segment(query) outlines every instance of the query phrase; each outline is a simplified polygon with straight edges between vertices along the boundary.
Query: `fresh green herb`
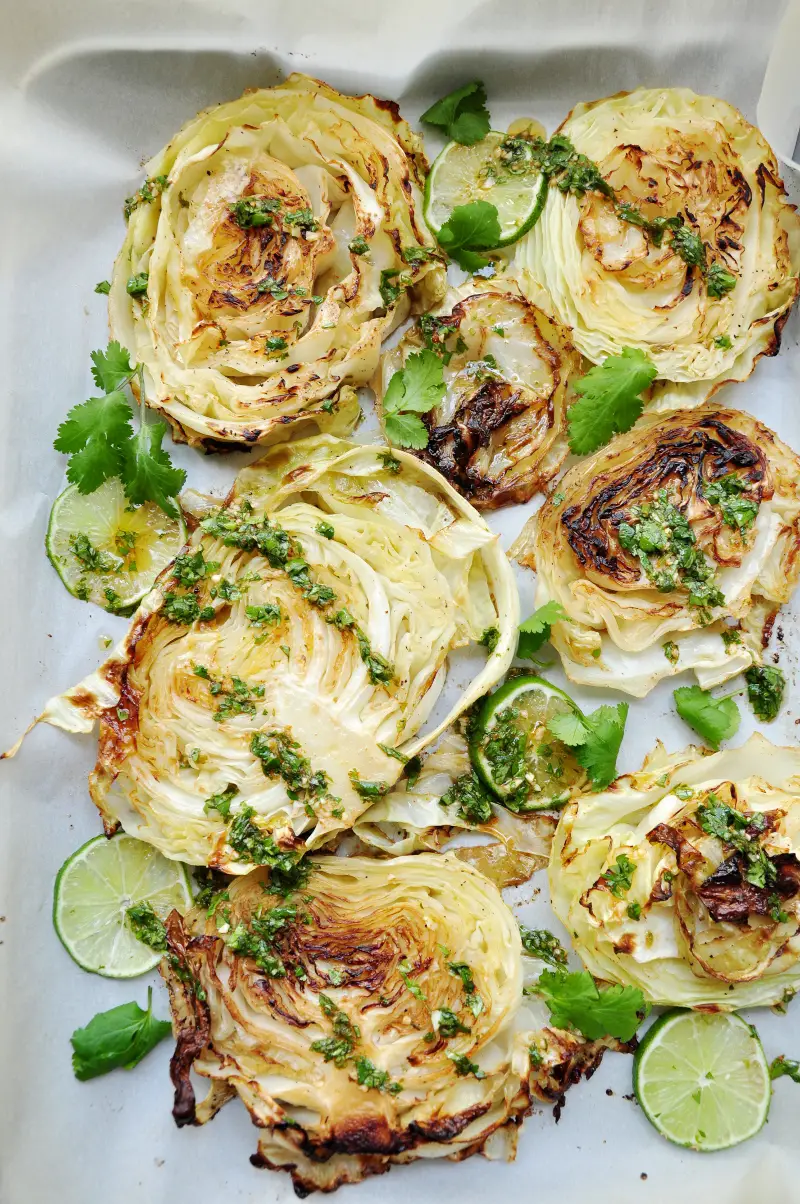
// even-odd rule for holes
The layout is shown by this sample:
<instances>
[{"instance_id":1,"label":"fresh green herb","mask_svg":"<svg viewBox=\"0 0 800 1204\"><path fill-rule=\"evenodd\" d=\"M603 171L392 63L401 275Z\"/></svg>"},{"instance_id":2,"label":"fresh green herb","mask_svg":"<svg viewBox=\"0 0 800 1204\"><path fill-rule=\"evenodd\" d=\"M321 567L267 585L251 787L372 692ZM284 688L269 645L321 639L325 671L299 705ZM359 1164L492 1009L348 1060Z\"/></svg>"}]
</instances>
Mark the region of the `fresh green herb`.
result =
<instances>
[{"instance_id":1,"label":"fresh green herb","mask_svg":"<svg viewBox=\"0 0 800 1204\"><path fill-rule=\"evenodd\" d=\"M370 250L367 240L362 236L358 236L351 241L348 248L351 253L358 256L368 254Z\"/></svg>"},{"instance_id":2,"label":"fresh green herb","mask_svg":"<svg viewBox=\"0 0 800 1204\"><path fill-rule=\"evenodd\" d=\"M735 627L725 627L720 633L725 649L728 650L733 646L742 644L741 634L739 629Z\"/></svg>"},{"instance_id":3,"label":"fresh green herb","mask_svg":"<svg viewBox=\"0 0 800 1204\"><path fill-rule=\"evenodd\" d=\"M262 605L248 605L245 609L246 616L252 626L260 628L277 626L282 622L283 617L279 604L267 603Z\"/></svg>"},{"instance_id":4,"label":"fresh green herb","mask_svg":"<svg viewBox=\"0 0 800 1204\"><path fill-rule=\"evenodd\" d=\"M172 574L177 581L185 587L190 587L217 570L220 565L216 562L206 562L202 548L198 548L193 552L187 551L178 555L172 566Z\"/></svg>"},{"instance_id":5,"label":"fresh green herb","mask_svg":"<svg viewBox=\"0 0 800 1204\"><path fill-rule=\"evenodd\" d=\"M500 630L496 627L492 626L485 629L479 638L478 643L486 648L491 654L496 648L500 639Z\"/></svg>"},{"instance_id":6,"label":"fresh green herb","mask_svg":"<svg viewBox=\"0 0 800 1204\"><path fill-rule=\"evenodd\" d=\"M79 1080L85 1081L106 1073L116 1068L132 1069L163 1039L172 1033L171 1022L154 1019L152 1012L152 987L148 987L147 1011L143 1010L134 1001L95 1015L86 1027L77 1029L71 1036L73 1051L72 1062L74 1073Z\"/></svg>"},{"instance_id":7,"label":"fresh green herb","mask_svg":"<svg viewBox=\"0 0 800 1204\"><path fill-rule=\"evenodd\" d=\"M398 749L379 742L378 746L385 755L399 761L401 764L406 765L410 759Z\"/></svg>"},{"instance_id":8,"label":"fresh green herb","mask_svg":"<svg viewBox=\"0 0 800 1204\"><path fill-rule=\"evenodd\" d=\"M289 296L290 290L285 286L285 282L282 282L269 275L256 284L256 294L260 296L262 295L269 294L276 300L284 300Z\"/></svg>"},{"instance_id":9,"label":"fresh green herb","mask_svg":"<svg viewBox=\"0 0 800 1204\"><path fill-rule=\"evenodd\" d=\"M228 834L228 843L241 862L270 866L269 888L272 892L285 896L303 888L313 868L300 857L279 848L270 834L265 832L252 821L256 811L251 807L244 805L231 822Z\"/></svg>"},{"instance_id":10,"label":"fresh green herb","mask_svg":"<svg viewBox=\"0 0 800 1204\"><path fill-rule=\"evenodd\" d=\"M744 674L747 685L749 703L758 719L764 722L773 721L781 709L786 682L784 673L776 667L753 665Z\"/></svg>"},{"instance_id":11,"label":"fresh green herb","mask_svg":"<svg viewBox=\"0 0 800 1204\"><path fill-rule=\"evenodd\" d=\"M484 1006L483 1001L477 992L473 974L471 969L467 963L448 962L448 968L452 974L460 978L463 987L465 1004L476 1018L483 1010ZM444 957L448 952L444 951Z\"/></svg>"},{"instance_id":12,"label":"fresh green herb","mask_svg":"<svg viewBox=\"0 0 800 1204\"><path fill-rule=\"evenodd\" d=\"M635 921L639 921L641 917L642 909L641 905L637 902L632 902L627 905L626 912L629 918Z\"/></svg>"},{"instance_id":13,"label":"fresh green herb","mask_svg":"<svg viewBox=\"0 0 800 1204\"><path fill-rule=\"evenodd\" d=\"M329 540L334 538L335 534L335 529L329 522L322 520L315 525L317 533Z\"/></svg>"},{"instance_id":14,"label":"fresh green herb","mask_svg":"<svg viewBox=\"0 0 800 1204\"><path fill-rule=\"evenodd\" d=\"M440 1008L434 1014L434 1028L437 1033L446 1039L450 1039L461 1033L468 1033L471 1031L469 1027L463 1024L452 1010L448 1008Z\"/></svg>"},{"instance_id":15,"label":"fresh green herb","mask_svg":"<svg viewBox=\"0 0 800 1204\"><path fill-rule=\"evenodd\" d=\"M620 703L615 706L604 705L587 715L578 715L573 712L565 712L552 716L547 725L550 732L570 748L576 760L587 771L595 791L605 789L617 775L616 761L624 733L628 707L627 703Z\"/></svg>"},{"instance_id":16,"label":"fresh green herb","mask_svg":"<svg viewBox=\"0 0 800 1204\"><path fill-rule=\"evenodd\" d=\"M520 625L518 638L517 655L522 658L532 659L542 646L550 637L552 623L563 621L568 621L568 617L562 605L554 600L550 600L537 609L531 616Z\"/></svg>"},{"instance_id":17,"label":"fresh green herb","mask_svg":"<svg viewBox=\"0 0 800 1204\"><path fill-rule=\"evenodd\" d=\"M711 504L721 506L723 521L730 527L740 531L746 531L754 524L759 510L759 501L743 496L750 484L731 472L718 479L703 485L702 491L705 497Z\"/></svg>"},{"instance_id":18,"label":"fresh green herb","mask_svg":"<svg viewBox=\"0 0 800 1204\"><path fill-rule=\"evenodd\" d=\"M208 908L226 892L227 878L218 871L204 867L193 867L193 875L197 889L194 898L194 902L197 907Z\"/></svg>"},{"instance_id":19,"label":"fresh green herb","mask_svg":"<svg viewBox=\"0 0 800 1204\"><path fill-rule=\"evenodd\" d=\"M114 558L102 552L93 545L85 533L80 533L76 535L71 535L69 541L72 553L87 572L110 573L119 571L119 564Z\"/></svg>"},{"instance_id":20,"label":"fresh green herb","mask_svg":"<svg viewBox=\"0 0 800 1204\"><path fill-rule=\"evenodd\" d=\"M420 776L422 768L422 762L419 755L415 755L407 761L404 775L406 779L407 787L410 791L415 786Z\"/></svg>"},{"instance_id":21,"label":"fresh green herb","mask_svg":"<svg viewBox=\"0 0 800 1204\"><path fill-rule=\"evenodd\" d=\"M201 607L196 597L192 594L179 595L169 591L165 596L162 608L162 613L169 622L188 626L199 620L208 621L214 617L214 608L210 606Z\"/></svg>"},{"instance_id":22,"label":"fresh green herb","mask_svg":"<svg viewBox=\"0 0 800 1204\"><path fill-rule=\"evenodd\" d=\"M696 685L677 688L673 694L678 715L694 729L711 748L718 749L721 740L728 739L737 733L741 719L739 709L732 695L715 698L707 691Z\"/></svg>"},{"instance_id":23,"label":"fresh green herb","mask_svg":"<svg viewBox=\"0 0 800 1204\"><path fill-rule=\"evenodd\" d=\"M736 282L736 276L723 267L719 262L713 262L705 273L706 285L709 296L715 299L719 299L735 288Z\"/></svg>"},{"instance_id":24,"label":"fresh green herb","mask_svg":"<svg viewBox=\"0 0 800 1204\"><path fill-rule=\"evenodd\" d=\"M270 978L282 978L286 976L286 968L281 955L272 948L270 941L259 937L253 932L248 931L244 924L240 923L229 934L225 940L226 947L240 956L252 958L260 970Z\"/></svg>"},{"instance_id":25,"label":"fresh green herb","mask_svg":"<svg viewBox=\"0 0 800 1204\"><path fill-rule=\"evenodd\" d=\"M718 336L714 338L714 345L721 350L728 350L732 348L732 342L729 336L725 335L726 336Z\"/></svg>"},{"instance_id":26,"label":"fresh green herb","mask_svg":"<svg viewBox=\"0 0 800 1204\"><path fill-rule=\"evenodd\" d=\"M688 225L682 224L672 231L670 244L672 249L690 266L695 266L704 270L706 265L706 248L701 238Z\"/></svg>"},{"instance_id":27,"label":"fresh green herb","mask_svg":"<svg viewBox=\"0 0 800 1204\"><path fill-rule=\"evenodd\" d=\"M378 1069L366 1056L358 1056L355 1061L355 1066L358 1084L382 1091L387 1091L392 1094L398 1094L402 1089L402 1083L392 1082L388 1072Z\"/></svg>"},{"instance_id":28,"label":"fresh green herb","mask_svg":"<svg viewBox=\"0 0 800 1204\"><path fill-rule=\"evenodd\" d=\"M569 972L564 969L542 971L535 988L544 999L550 1011L551 1020L558 1029L574 1028L593 1041L609 1035L624 1041L630 1041L649 1010L641 991L636 987L613 985L600 990L588 972Z\"/></svg>"},{"instance_id":29,"label":"fresh green herb","mask_svg":"<svg viewBox=\"0 0 800 1204\"><path fill-rule=\"evenodd\" d=\"M437 251L430 247L415 245L409 245L401 249L401 256L405 263L412 267L429 262L434 259L441 259L441 255Z\"/></svg>"},{"instance_id":30,"label":"fresh green herb","mask_svg":"<svg viewBox=\"0 0 800 1204\"><path fill-rule=\"evenodd\" d=\"M440 128L448 139L467 145L472 145L486 137L490 127L490 116L486 106L487 96L483 82L475 81L453 91L429 107L421 116L422 121Z\"/></svg>"},{"instance_id":31,"label":"fresh green herb","mask_svg":"<svg viewBox=\"0 0 800 1204\"><path fill-rule=\"evenodd\" d=\"M602 878L613 896L621 899L630 889L635 868L635 864L625 854L621 854L616 857L615 864L604 871Z\"/></svg>"},{"instance_id":32,"label":"fresh green herb","mask_svg":"<svg viewBox=\"0 0 800 1204\"><path fill-rule=\"evenodd\" d=\"M129 295L133 297L141 296L147 293L149 278L149 273L145 271L133 275L129 277L126 283L126 290Z\"/></svg>"},{"instance_id":33,"label":"fresh green herb","mask_svg":"<svg viewBox=\"0 0 800 1204\"><path fill-rule=\"evenodd\" d=\"M383 402L384 419L387 438L398 445L421 449L428 445L428 429L417 415L429 412L439 404L445 392L442 361L435 353L427 349L408 355L402 370L395 372L390 381Z\"/></svg>"},{"instance_id":34,"label":"fresh green herb","mask_svg":"<svg viewBox=\"0 0 800 1204\"><path fill-rule=\"evenodd\" d=\"M402 293L411 283L411 279L397 269L383 269L380 275L379 292L384 306L387 310L397 303Z\"/></svg>"},{"instance_id":35,"label":"fresh green herb","mask_svg":"<svg viewBox=\"0 0 800 1204\"><path fill-rule=\"evenodd\" d=\"M303 753L300 745L287 732L280 729L273 729L265 733L254 733L250 743L250 750L260 760L263 773L268 777L280 777L285 783L289 797L293 800L310 795L316 797L327 794L330 780L327 774L322 770L313 771L309 760Z\"/></svg>"},{"instance_id":36,"label":"fresh green herb","mask_svg":"<svg viewBox=\"0 0 800 1204\"><path fill-rule=\"evenodd\" d=\"M302 232L313 232L319 229L319 224L315 218L310 208L304 208L286 213L283 220L285 224L294 230Z\"/></svg>"},{"instance_id":37,"label":"fresh green herb","mask_svg":"<svg viewBox=\"0 0 800 1204\"><path fill-rule=\"evenodd\" d=\"M352 1023L346 1013L340 1010L333 1000L323 993L319 993L320 1006L327 1017L332 1018L334 1036L313 1041L310 1048L314 1051L322 1053L325 1061L333 1061L338 1068L344 1067L351 1058L354 1047L360 1039L361 1034L358 1026Z\"/></svg>"},{"instance_id":38,"label":"fresh green herb","mask_svg":"<svg viewBox=\"0 0 800 1204\"><path fill-rule=\"evenodd\" d=\"M552 933L544 929L530 929L520 924L520 933L523 949L530 956L541 960L553 967L563 966L567 964L567 954L560 942Z\"/></svg>"},{"instance_id":39,"label":"fresh green herb","mask_svg":"<svg viewBox=\"0 0 800 1204\"><path fill-rule=\"evenodd\" d=\"M203 809L205 814L210 814L212 810L215 810L226 820L230 818L231 806L234 799L239 794L239 787L232 783L227 785L223 791L214 794L205 800Z\"/></svg>"},{"instance_id":40,"label":"fresh green herb","mask_svg":"<svg viewBox=\"0 0 800 1204\"><path fill-rule=\"evenodd\" d=\"M491 797L473 770L457 777L441 798L441 806L448 807L456 803L458 810L458 815L471 824L480 824L489 822L492 818L493 814Z\"/></svg>"},{"instance_id":41,"label":"fresh green herb","mask_svg":"<svg viewBox=\"0 0 800 1204\"><path fill-rule=\"evenodd\" d=\"M472 1061L464 1054L459 1054L448 1052L447 1056L454 1064L455 1073L461 1077L472 1075L479 1080L485 1078L485 1073L476 1063Z\"/></svg>"},{"instance_id":42,"label":"fresh green herb","mask_svg":"<svg viewBox=\"0 0 800 1204\"><path fill-rule=\"evenodd\" d=\"M446 348L446 341L457 329L452 318L440 318L428 313L423 313L418 320L418 326L423 337L426 349L434 352L442 361L444 365L448 365L454 353ZM466 350L466 344L459 334L455 352Z\"/></svg>"},{"instance_id":43,"label":"fresh green herb","mask_svg":"<svg viewBox=\"0 0 800 1204\"><path fill-rule=\"evenodd\" d=\"M265 346L267 352L274 353L285 351L288 345L286 339L281 336L270 336L266 339Z\"/></svg>"},{"instance_id":44,"label":"fresh green herb","mask_svg":"<svg viewBox=\"0 0 800 1204\"><path fill-rule=\"evenodd\" d=\"M425 994L420 986L413 980L410 977L413 968L406 957L398 963L397 969L406 987L415 999L422 1002L426 1000Z\"/></svg>"},{"instance_id":45,"label":"fresh green herb","mask_svg":"<svg viewBox=\"0 0 800 1204\"><path fill-rule=\"evenodd\" d=\"M725 600L716 583L715 567L698 547L695 535L685 516L670 502L666 490L660 490L656 501L642 504L633 508L633 523L623 521L618 528L619 544L638 559L646 575L660 592L671 592L680 587L689 591L689 606L698 607L698 621L704 626L711 618L711 608L725 604Z\"/></svg>"},{"instance_id":46,"label":"fresh green herb","mask_svg":"<svg viewBox=\"0 0 800 1204\"><path fill-rule=\"evenodd\" d=\"M573 384L579 399L568 411L569 447L575 454L585 455L593 452L608 442L616 434L630 430L642 412L644 402L641 395L652 383L658 373L655 364L638 348L625 347L619 355L610 355L600 364L593 367Z\"/></svg>"},{"instance_id":47,"label":"fresh green herb","mask_svg":"<svg viewBox=\"0 0 800 1204\"><path fill-rule=\"evenodd\" d=\"M126 911L126 919L136 939L157 951L165 952L167 948L167 940L166 927L149 903L143 902L128 907Z\"/></svg>"},{"instance_id":48,"label":"fresh green herb","mask_svg":"<svg viewBox=\"0 0 800 1204\"><path fill-rule=\"evenodd\" d=\"M219 583L211 587L210 591L210 596L215 599L220 598L225 601L231 602L241 599L241 592L236 583L231 581L224 577Z\"/></svg>"},{"instance_id":49,"label":"fresh green herb","mask_svg":"<svg viewBox=\"0 0 800 1204\"><path fill-rule=\"evenodd\" d=\"M380 453L378 457L385 469L396 476L401 470L402 466L400 461L390 452L388 453Z\"/></svg>"},{"instance_id":50,"label":"fresh green herb","mask_svg":"<svg viewBox=\"0 0 800 1204\"><path fill-rule=\"evenodd\" d=\"M280 208L280 202L277 198L251 196L241 198L229 206L229 212L235 223L242 229L256 228L273 225L274 215Z\"/></svg>"},{"instance_id":51,"label":"fresh green herb","mask_svg":"<svg viewBox=\"0 0 800 1204\"><path fill-rule=\"evenodd\" d=\"M99 282L95 285L94 292L101 295L109 295L111 286L109 281L104 280Z\"/></svg>"},{"instance_id":52,"label":"fresh green herb","mask_svg":"<svg viewBox=\"0 0 800 1204\"><path fill-rule=\"evenodd\" d=\"M368 798L380 797L388 793L391 789L391 783L375 781L369 781L360 779L356 770L351 770L348 776L355 790L361 797Z\"/></svg>"},{"instance_id":53,"label":"fresh green herb","mask_svg":"<svg viewBox=\"0 0 800 1204\"><path fill-rule=\"evenodd\" d=\"M680 652L678 644L674 641L666 641L663 646L663 651L666 658L672 665L677 664L680 656Z\"/></svg>"},{"instance_id":54,"label":"fresh green herb","mask_svg":"<svg viewBox=\"0 0 800 1204\"><path fill-rule=\"evenodd\" d=\"M486 267L490 262L489 258L481 252L495 248L500 240L501 232L497 208L489 202L480 200L464 205L456 206L439 231L437 237L440 244L450 257L464 270L471 273Z\"/></svg>"},{"instance_id":55,"label":"fresh green herb","mask_svg":"<svg viewBox=\"0 0 800 1204\"><path fill-rule=\"evenodd\" d=\"M745 863L744 877L747 882L758 887L769 887L775 883L777 874L775 866L757 840L758 833L764 830L765 822L762 813L742 813L722 801L712 792L707 795L706 801L698 806L694 817L702 830L733 848L743 856Z\"/></svg>"},{"instance_id":56,"label":"fresh green herb","mask_svg":"<svg viewBox=\"0 0 800 1204\"><path fill-rule=\"evenodd\" d=\"M775 923L787 923L790 918L782 906L782 901L780 897L777 893L772 893L769 897L768 902L770 909L770 916Z\"/></svg>"},{"instance_id":57,"label":"fresh green herb","mask_svg":"<svg viewBox=\"0 0 800 1204\"><path fill-rule=\"evenodd\" d=\"M168 176L160 175L148 178L137 192L125 199L123 211L126 222L140 204L152 202L158 196L169 186Z\"/></svg>"},{"instance_id":58,"label":"fresh green herb","mask_svg":"<svg viewBox=\"0 0 800 1204\"><path fill-rule=\"evenodd\" d=\"M780 1055L773 1060L769 1067L770 1080L774 1080L786 1076L796 1083L800 1083L800 1063L796 1060L787 1059L784 1055Z\"/></svg>"}]
</instances>

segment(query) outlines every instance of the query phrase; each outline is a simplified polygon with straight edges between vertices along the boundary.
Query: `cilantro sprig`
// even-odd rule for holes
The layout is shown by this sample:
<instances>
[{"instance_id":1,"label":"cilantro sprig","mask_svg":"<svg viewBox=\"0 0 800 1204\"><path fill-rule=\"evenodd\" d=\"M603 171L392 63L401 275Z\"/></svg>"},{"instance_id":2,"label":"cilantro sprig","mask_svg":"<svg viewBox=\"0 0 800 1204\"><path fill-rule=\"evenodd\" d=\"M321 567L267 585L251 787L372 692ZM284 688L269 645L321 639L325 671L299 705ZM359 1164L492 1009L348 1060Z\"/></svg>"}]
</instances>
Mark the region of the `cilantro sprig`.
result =
<instances>
[{"instance_id":1,"label":"cilantro sprig","mask_svg":"<svg viewBox=\"0 0 800 1204\"><path fill-rule=\"evenodd\" d=\"M695 730L709 746L715 750L719 748L720 741L732 737L738 730L741 719L738 707L732 695L715 698L707 691L696 685L677 688L673 693L676 709L681 718Z\"/></svg>"},{"instance_id":2,"label":"cilantro sprig","mask_svg":"<svg viewBox=\"0 0 800 1204\"><path fill-rule=\"evenodd\" d=\"M628 703L620 703L615 706L603 705L590 714L582 715L577 712L567 711L553 715L549 720L547 726L551 734L569 747L578 763L586 770L595 791L602 790L612 782L617 775L616 760L623 738L628 710Z\"/></svg>"},{"instance_id":3,"label":"cilantro sprig","mask_svg":"<svg viewBox=\"0 0 800 1204\"><path fill-rule=\"evenodd\" d=\"M541 647L550 637L552 623L560 621L567 621L568 617L564 608L560 603L554 600L549 600L540 607L526 620L520 625L518 638L517 655L521 658L531 659Z\"/></svg>"},{"instance_id":4,"label":"cilantro sprig","mask_svg":"<svg viewBox=\"0 0 800 1204\"><path fill-rule=\"evenodd\" d=\"M171 1022L155 1019L152 1010L152 987L148 987L147 1009L143 1010L136 1002L130 1002L95 1015L86 1027L75 1030L70 1040L73 1048L72 1065L77 1079L84 1081L102 1075L116 1068L132 1069L163 1039L172 1033Z\"/></svg>"},{"instance_id":5,"label":"cilantro sprig","mask_svg":"<svg viewBox=\"0 0 800 1204\"><path fill-rule=\"evenodd\" d=\"M641 394L652 384L657 372L655 364L638 348L625 347L619 355L608 356L602 363L591 368L586 375L574 382L574 389L580 399L568 410L569 448L577 455L590 454L607 443L615 434L628 432L641 415L644 403Z\"/></svg>"},{"instance_id":6,"label":"cilantro sprig","mask_svg":"<svg viewBox=\"0 0 800 1204\"><path fill-rule=\"evenodd\" d=\"M448 138L464 145L472 145L486 137L490 128L490 116L486 106L487 95L483 82L474 81L454 90L428 108L420 117L423 122L440 128Z\"/></svg>"},{"instance_id":7,"label":"cilantro sprig","mask_svg":"<svg viewBox=\"0 0 800 1204\"><path fill-rule=\"evenodd\" d=\"M421 352L410 354L406 360L403 369L394 373L389 383L383 402L385 428L387 437L391 443L420 450L426 448L428 441L428 430L418 414L428 413L440 403L445 391L442 360L432 351L424 348Z\"/></svg>"},{"instance_id":8,"label":"cilantro sprig","mask_svg":"<svg viewBox=\"0 0 800 1204\"><path fill-rule=\"evenodd\" d=\"M534 990L544 998L550 1011L551 1020L556 1027L564 1029L575 1028L591 1041L611 1035L623 1041L631 1040L650 1009L640 989L630 986L612 985L599 990L589 971L571 972L560 969L542 971Z\"/></svg>"},{"instance_id":9,"label":"cilantro sprig","mask_svg":"<svg viewBox=\"0 0 800 1204\"><path fill-rule=\"evenodd\" d=\"M165 423L148 425L145 420L145 392L142 366L132 364L127 351L117 342L111 341L105 352L98 350L92 353L92 375L102 394L72 407L59 427L54 445L55 449L68 455L67 478L84 494L92 493L109 478L119 477L129 501L135 506L151 500L174 519L180 516L174 499L186 480L186 471L174 468L168 454L160 447L167 428ZM123 390L137 374L139 379L140 425L137 434L133 433L131 407Z\"/></svg>"},{"instance_id":10,"label":"cilantro sprig","mask_svg":"<svg viewBox=\"0 0 800 1204\"><path fill-rule=\"evenodd\" d=\"M480 200L464 205L456 206L437 234L438 242L451 258L464 270L471 273L486 267L491 260L481 252L495 248L501 239L501 230L496 206L485 200Z\"/></svg>"}]
</instances>

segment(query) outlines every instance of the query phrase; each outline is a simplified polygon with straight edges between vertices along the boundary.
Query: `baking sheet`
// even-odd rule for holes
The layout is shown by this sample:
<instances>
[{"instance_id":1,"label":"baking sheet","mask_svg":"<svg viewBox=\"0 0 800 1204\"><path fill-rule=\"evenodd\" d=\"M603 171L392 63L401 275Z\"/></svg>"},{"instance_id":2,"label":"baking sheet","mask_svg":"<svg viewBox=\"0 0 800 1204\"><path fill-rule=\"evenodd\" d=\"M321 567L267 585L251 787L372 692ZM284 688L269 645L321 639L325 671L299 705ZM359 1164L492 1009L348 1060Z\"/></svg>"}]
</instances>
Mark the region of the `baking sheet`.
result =
<instances>
[{"instance_id":1,"label":"baking sheet","mask_svg":"<svg viewBox=\"0 0 800 1204\"><path fill-rule=\"evenodd\" d=\"M497 128L519 115L537 116L551 129L574 103L640 85L684 85L726 97L755 120L757 98L784 6L779 0L428 0L279 3L275 0L80 0L28 0L24 7L4 0L0 64L0 222L3 289L0 293L0 485L2 548L0 747L8 747L48 697L78 680L102 658L101 635L119 636L124 623L67 595L44 556L43 540L51 502L64 485L64 459L51 449L57 424L70 406L90 394L89 352L106 341L105 301L92 288L108 275L123 232L120 203L140 179L140 166L199 107L236 96L246 86L271 84L293 68L308 71L345 90L370 90L399 101L411 121L434 99L471 78L484 79ZM42 728L33 732L16 761L0 765L0 1046L4 1063L0 1124L0 1196L4 1204L86 1204L202 1200L287 1201L294 1198L289 1177L250 1167L256 1137L243 1107L234 1101L206 1128L177 1130L172 1123L167 1042L136 1069L81 1084L71 1076L69 1034L98 1011L146 994L147 978L120 984L80 972L58 943L50 918L53 879L64 858L100 828L85 787L95 743ZM552 1199L612 1204L667 1201L800 1201L800 1165L794 1120L799 1090L786 1078L777 1084L770 1122L756 1139L725 1154L702 1156L671 1147L656 1135L629 1098L631 1059L609 1054L593 1080L572 1090L558 1126L547 1108L526 1120L516 1164L421 1162L343 1192L341 1198L395 1204L413 1193L422 1200ZM757 415L799 449L800 324L796 313L786 327L781 357L759 363L753 379L718 396ZM619 768L633 769L658 736L671 748L683 747L691 733L674 715L666 681L643 702L632 702ZM795 659L797 605L782 616L787 647L776 646L790 679L790 702L768 733L775 742L794 742L800 711ZM223 493L244 456L210 457L170 448L195 487ZM784 1016L754 1013L768 1055L800 1056L799 1003ZM538 876L514 893L527 919L553 926ZM495 524L506 547L531 508L503 511ZM613 694L574 690L577 700L595 706ZM521 577L523 613L531 609L533 577ZM744 703L741 741L754 726ZM166 1015L166 993L157 988L157 1009Z\"/></svg>"}]
</instances>

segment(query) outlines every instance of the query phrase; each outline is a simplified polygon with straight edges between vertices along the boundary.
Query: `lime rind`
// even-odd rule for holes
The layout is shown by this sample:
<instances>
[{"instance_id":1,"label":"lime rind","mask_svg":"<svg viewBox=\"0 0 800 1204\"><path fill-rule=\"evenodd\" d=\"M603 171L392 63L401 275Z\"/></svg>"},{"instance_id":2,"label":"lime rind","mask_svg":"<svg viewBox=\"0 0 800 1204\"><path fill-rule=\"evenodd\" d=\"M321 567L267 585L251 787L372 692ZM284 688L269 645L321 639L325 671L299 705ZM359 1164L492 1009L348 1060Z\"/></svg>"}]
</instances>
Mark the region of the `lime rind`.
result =
<instances>
[{"instance_id":1,"label":"lime rind","mask_svg":"<svg viewBox=\"0 0 800 1204\"><path fill-rule=\"evenodd\" d=\"M635 1055L633 1071L634 1093L645 1115L662 1136L674 1144L706 1153L727 1149L754 1136L766 1122L772 1095L768 1064L756 1031L735 1013L704 1013L675 1008L660 1017L647 1032Z\"/></svg>"},{"instance_id":2,"label":"lime rind","mask_svg":"<svg viewBox=\"0 0 800 1204\"><path fill-rule=\"evenodd\" d=\"M161 959L161 954L138 941L126 921L126 910L134 903L148 902L163 919L173 907L183 910L192 904L192 893L186 869L181 863L169 860L151 846L123 834L110 839L102 835L89 840L67 859L59 871L54 886L53 923L60 940L73 960L86 971L114 978L134 977L153 969Z\"/></svg>"},{"instance_id":3,"label":"lime rind","mask_svg":"<svg viewBox=\"0 0 800 1204\"><path fill-rule=\"evenodd\" d=\"M68 486L58 497L52 507L45 543L48 557L68 591L74 596L94 603L113 613L129 613L148 592L157 576L176 556L186 540L186 530L182 520L175 520L150 501L134 508L129 505L120 480L112 477L89 495L81 494L75 485ZM83 534L109 567L106 571L88 569L76 554L74 540Z\"/></svg>"},{"instance_id":4,"label":"lime rind","mask_svg":"<svg viewBox=\"0 0 800 1204\"><path fill-rule=\"evenodd\" d=\"M436 158L426 181L424 196L424 216L429 227L436 237L455 207L484 199L497 207L502 236L494 246L500 248L515 242L531 229L541 215L547 200L548 184L547 178L538 173L491 184L483 183L479 178L481 165L489 161L494 150L507 136L499 131L491 131L482 141L467 147L455 142L448 143Z\"/></svg>"}]
</instances>

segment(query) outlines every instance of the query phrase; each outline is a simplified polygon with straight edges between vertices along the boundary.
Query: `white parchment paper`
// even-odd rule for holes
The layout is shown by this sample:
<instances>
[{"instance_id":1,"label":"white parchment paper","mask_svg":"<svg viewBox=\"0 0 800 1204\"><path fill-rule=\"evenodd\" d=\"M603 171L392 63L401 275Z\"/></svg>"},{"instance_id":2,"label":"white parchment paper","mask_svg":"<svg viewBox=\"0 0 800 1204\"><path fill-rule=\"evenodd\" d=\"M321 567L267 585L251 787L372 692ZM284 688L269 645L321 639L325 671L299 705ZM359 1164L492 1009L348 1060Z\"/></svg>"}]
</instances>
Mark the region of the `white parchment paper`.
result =
<instances>
[{"instance_id":1,"label":"white parchment paper","mask_svg":"<svg viewBox=\"0 0 800 1204\"><path fill-rule=\"evenodd\" d=\"M125 624L68 596L44 556L43 542L50 505L64 484L64 459L51 449L56 426L70 406L90 395L89 352L106 342L105 302L92 287L107 276L123 233L121 203L140 180L140 166L198 107L237 96L245 86L272 84L293 68L308 71L345 90L370 91L398 100L411 121L434 99L469 79L484 79L497 128L519 115L537 116L551 130L574 103L640 85L685 85L730 99L752 118L784 5L778 0L550 0L295 0L2 0L3 35L0 39L0 352L1 656L0 748L11 744L48 697L80 679L101 657L100 636L118 636ZM294 1198L288 1176L254 1170L247 1162L256 1140L244 1108L233 1102L205 1129L174 1129L166 1042L136 1069L80 1084L71 1073L69 1035L97 1011L146 995L146 979L121 984L80 972L54 935L50 915L54 875L65 858L100 827L85 787L95 743L39 728L15 761L0 764L0 1082L0 1196L4 1204L117 1204L198 1201L284 1201ZM800 1090L785 1078L777 1083L770 1121L758 1138L725 1154L700 1156L663 1143L631 1101L631 1059L610 1054L592 1080L571 1091L559 1125L545 1109L526 1121L516 1164L421 1162L343 1192L342 1198L396 1204L412 1195L423 1201L550 1200L603 1204L800 1202L800 1165L795 1122ZM800 449L800 328L796 313L786 327L781 357L760 362L752 379L718 396L752 412ZM668 682L643 701L633 702L619 768L634 769L657 737L677 749L692 735L674 715ZM777 743L795 742L800 713L793 646L798 638L795 606L784 614L777 651L790 679L790 702L767 733ZM172 453L197 488L224 491L244 456L202 457L181 447ZM769 1056L800 1056L799 1002L784 1016L753 1014ZM540 874L515 893L527 920L551 925ZM530 510L521 506L502 513L495 524L506 547ZM531 607L533 578L521 577L523 611ZM598 692L576 691L577 700L598 706ZM740 740L754 727L745 702ZM166 1015L166 995L157 988L158 1011Z\"/></svg>"}]
</instances>

